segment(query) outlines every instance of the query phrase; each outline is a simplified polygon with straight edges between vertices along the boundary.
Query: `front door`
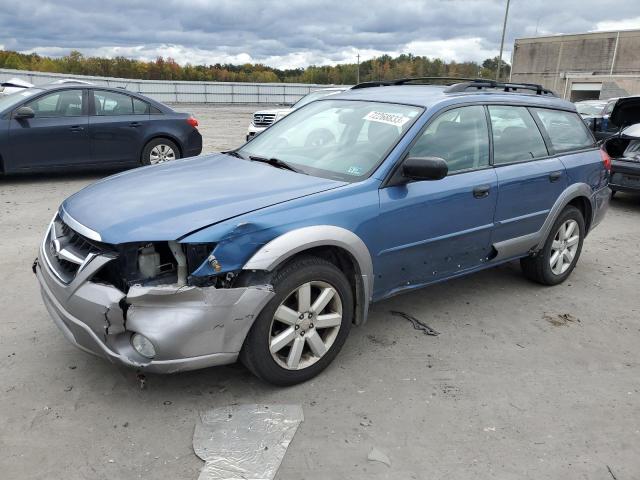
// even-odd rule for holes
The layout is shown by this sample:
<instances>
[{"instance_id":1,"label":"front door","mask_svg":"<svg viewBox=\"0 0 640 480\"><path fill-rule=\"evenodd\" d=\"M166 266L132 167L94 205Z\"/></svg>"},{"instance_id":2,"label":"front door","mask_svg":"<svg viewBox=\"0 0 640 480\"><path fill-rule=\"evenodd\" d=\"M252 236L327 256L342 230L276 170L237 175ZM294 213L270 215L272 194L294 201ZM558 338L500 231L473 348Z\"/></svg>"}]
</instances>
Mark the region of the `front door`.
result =
<instances>
[{"instance_id":1,"label":"front door","mask_svg":"<svg viewBox=\"0 0 640 480\"><path fill-rule=\"evenodd\" d=\"M57 91L39 97L23 105L32 109L35 114L34 118L24 119L11 119L9 129L9 139L10 149L6 164L7 171L17 171L33 168L51 168L91 163L88 135L88 119L86 107L86 92L82 89L56 90Z\"/></svg>"},{"instance_id":2,"label":"front door","mask_svg":"<svg viewBox=\"0 0 640 480\"><path fill-rule=\"evenodd\" d=\"M476 105L447 110L429 124L411 148L407 157L441 157L447 161L449 173L444 179L432 181L416 181L380 189L379 238L375 254L375 298L381 298L400 290L439 280L476 267L487 261L491 251L491 237L496 200L497 186L496 174L489 164L489 136L484 107Z\"/></svg>"}]
</instances>

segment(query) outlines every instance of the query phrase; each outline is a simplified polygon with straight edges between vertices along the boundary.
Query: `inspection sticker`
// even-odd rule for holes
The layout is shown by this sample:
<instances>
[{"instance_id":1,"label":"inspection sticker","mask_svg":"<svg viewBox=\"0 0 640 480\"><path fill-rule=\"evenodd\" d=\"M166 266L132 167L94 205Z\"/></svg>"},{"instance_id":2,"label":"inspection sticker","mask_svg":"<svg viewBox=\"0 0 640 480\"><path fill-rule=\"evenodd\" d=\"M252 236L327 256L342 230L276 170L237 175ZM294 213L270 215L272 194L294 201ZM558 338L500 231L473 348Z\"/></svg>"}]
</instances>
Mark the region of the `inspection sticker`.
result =
<instances>
[{"instance_id":1,"label":"inspection sticker","mask_svg":"<svg viewBox=\"0 0 640 480\"><path fill-rule=\"evenodd\" d=\"M372 111L362 118L365 120L376 122L383 123L395 126L401 127L411 119L406 116L398 114L381 112L376 111Z\"/></svg>"}]
</instances>

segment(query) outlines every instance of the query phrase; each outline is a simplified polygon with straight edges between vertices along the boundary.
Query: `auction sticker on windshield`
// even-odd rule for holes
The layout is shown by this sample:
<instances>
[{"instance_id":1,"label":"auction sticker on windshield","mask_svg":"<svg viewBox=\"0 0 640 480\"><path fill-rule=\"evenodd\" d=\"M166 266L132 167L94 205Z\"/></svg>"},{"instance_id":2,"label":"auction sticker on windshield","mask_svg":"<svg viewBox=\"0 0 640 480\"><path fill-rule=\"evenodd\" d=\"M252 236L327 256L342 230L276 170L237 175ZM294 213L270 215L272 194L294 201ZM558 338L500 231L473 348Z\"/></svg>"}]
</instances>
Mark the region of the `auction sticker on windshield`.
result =
<instances>
[{"instance_id":1,"label":"auction sticker on windshield","mask_svg":"<svg viewBox=\"0 0 640 480\"><path fill-rule=\"evenodd\" d=\"M365 120L401 127L411 119L404 115L398 114L381 112L377 111L371 111L362 119Z\"/></svg>"}]
</instances>

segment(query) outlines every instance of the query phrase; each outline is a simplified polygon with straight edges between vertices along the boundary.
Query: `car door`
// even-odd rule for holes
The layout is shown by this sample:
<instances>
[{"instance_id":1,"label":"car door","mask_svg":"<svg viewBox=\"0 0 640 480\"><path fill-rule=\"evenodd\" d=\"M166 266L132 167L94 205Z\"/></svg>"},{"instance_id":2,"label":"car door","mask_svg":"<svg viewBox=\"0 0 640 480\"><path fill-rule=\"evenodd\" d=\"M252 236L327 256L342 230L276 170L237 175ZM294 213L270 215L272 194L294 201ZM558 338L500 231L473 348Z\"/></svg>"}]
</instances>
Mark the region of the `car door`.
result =
<instances>
[{"instance_id":1,"label":"car door","mask_svg":"<svg viewBox=\"0 0 640 480\"><path fill-rule=\"evenodd\" d=\"M9 153L6 163L7 171L18 171L31 168L50 168L85 164L91 162L88 136L87 95L86 90L76 88L55 91L40 96L21 105L31 108L35 114L33 118L18 119L11 116L9 127Z\"/></svg>"},{"instance_id":2,"label":"car door","mask_svg":"<svg viewBox=\"0 0 640 480\"><path fill-rule=\"evenodd\" d=\"M139 163L144 133L149 123L149 105L125 93L95 89L91 89L90 103L89 132L92 156L95 162L103 164L132 163Z\"/></svg>"},{"instance_id":3,"label":"car door","mask_svg":"<svg viewBox=\"0 0 640 480\"><path fill-rule=\"evenodd\" d=\"M488 109L491 122L493 141L493 162L498 181L498 190L493 243L497 243L537 232L542 226L553 205L567 185L565 167L559 158L550 157L542 133L527 107L503 105L490 105Z\"/></svg>"},{"instance_id":4,"label":"car door","mask_svg":"<svg viewBox=\"0 0 640 480\"><path fill-rule=\"evenodd\" d=\"M441 180L416 181L380 188L379 238L377 251L375 288L377 296L385 296L401 289L442 279L476 267L486 261L491 251L491 235L496 199L497 176L489 164L489 134L484 106L474 105L447 110L431 121L416 139L405 158L414 157L439 157L446 160L449 170L448 175Z\"/></svg>"}]
</instances>

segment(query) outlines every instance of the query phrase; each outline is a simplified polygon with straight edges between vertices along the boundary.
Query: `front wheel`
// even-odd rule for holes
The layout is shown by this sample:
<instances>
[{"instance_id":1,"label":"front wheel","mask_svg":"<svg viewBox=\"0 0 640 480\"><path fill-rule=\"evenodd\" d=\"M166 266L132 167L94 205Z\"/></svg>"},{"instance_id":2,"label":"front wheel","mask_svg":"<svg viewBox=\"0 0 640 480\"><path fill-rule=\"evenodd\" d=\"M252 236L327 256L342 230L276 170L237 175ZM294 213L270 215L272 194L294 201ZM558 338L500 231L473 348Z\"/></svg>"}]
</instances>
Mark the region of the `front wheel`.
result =
<instances>
[{"instance_id":1,"label":"front wheel","mask_svg":"<svg viewBox=\"0 0 640 480\"><path fill-rule=\"evenodd\" d=\"M153 165L170 161L180 158L180 152L176 144L171 140L164 138L158 138L150 141L143 150L141 161L142 165Z\"/></svg>"},{"instance_id":2,"label":"front wheel","mask_svg":"<svg viewBox=\"0 0 640 480\"><path fill-rule=\"evenodd\" d=\"M580 255L585 234L585 224L582 212L573 206L567 206L556 220L542 250L535 256L521 259L521 266L526 277L532 280L545 285L556 285L563 282L571 273L575 267Z\"/></svg>"},{"instance_id":3,"label":"front wheel","mask_svg":"<svg viewBox=\"0 0 640 480\"><path fill-rule=\"evenodd\" d=\"M353 318L353 297L350 285L344 274L332 263L316 257L304 257L291 262L275 275L272 283L276 294L258 316L247 337L240 356L243 363L257 376L267 382L278 385L291 385L306 381L320 373L336 356L347 338Z\"/></svg>"}]
</instances>

